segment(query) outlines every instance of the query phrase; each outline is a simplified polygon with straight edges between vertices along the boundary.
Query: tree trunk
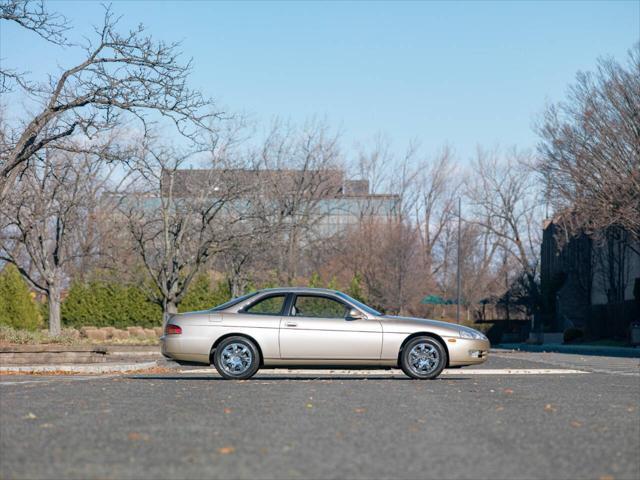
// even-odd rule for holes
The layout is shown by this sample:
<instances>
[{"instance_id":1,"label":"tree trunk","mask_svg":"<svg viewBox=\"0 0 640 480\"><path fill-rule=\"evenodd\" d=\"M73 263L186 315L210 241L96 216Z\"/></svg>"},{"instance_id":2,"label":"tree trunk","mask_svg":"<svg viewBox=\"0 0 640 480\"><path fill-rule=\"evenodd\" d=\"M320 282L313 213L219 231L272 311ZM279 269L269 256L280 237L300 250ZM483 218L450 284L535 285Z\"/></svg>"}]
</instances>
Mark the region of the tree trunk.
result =
<instances>
[{"instance_id":1,"label":"tree trunk","mask_svg":"<svg viewBox=\"0 0 640 480\"><path fill-rule=\"evenodd\" d=\"M229 282L231 298L235 298L243 295L246 287L246 281L239 276L241 275L233 275Z\"/></svg>"},{"instance_id":2,"label":"tree trunk","mask_svg":"<svg viewBox=\"0 0 640 480\"><path fill-rule=\"evenodd\" d=\"M178 313L177 305L176 305L175 301L170 301L165 299L163 307L163 325L166 325L167 322L172 315Z\"/></svg>"},{"instance_id":3,"label":"tree trunk","mask_svg":"<svg viewBox=\"0 0 640 480\"><path fill-rule=\"evenodd\" d=\"M60 307L61 301L59 288L57 286L49 288L48 297L48 305L49 313L48 311L49 331L50 336L57 336L61 334L61 316Z\"/></svg>"}]
</instances>

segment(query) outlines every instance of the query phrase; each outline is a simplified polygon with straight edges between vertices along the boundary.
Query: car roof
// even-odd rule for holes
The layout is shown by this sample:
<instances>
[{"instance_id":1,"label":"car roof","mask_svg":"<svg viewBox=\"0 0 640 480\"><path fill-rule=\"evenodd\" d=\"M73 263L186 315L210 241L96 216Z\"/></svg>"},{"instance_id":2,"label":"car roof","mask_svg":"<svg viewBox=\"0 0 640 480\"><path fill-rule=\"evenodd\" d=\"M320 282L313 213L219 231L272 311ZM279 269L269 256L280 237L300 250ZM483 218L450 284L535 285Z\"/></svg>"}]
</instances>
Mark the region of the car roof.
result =
<instances>
[{"instance_id":1,"label":"car roof","mask_svg":"<svg viewBox=\"0 0 640 480\"><path fill-rule=\"evenodd\" d=\"M312 293L336 294L341 293L336 290L324 288L302 287L277 287L273 288L268 288L259 290L255 293Z\"/></svg>"}]
</instances>

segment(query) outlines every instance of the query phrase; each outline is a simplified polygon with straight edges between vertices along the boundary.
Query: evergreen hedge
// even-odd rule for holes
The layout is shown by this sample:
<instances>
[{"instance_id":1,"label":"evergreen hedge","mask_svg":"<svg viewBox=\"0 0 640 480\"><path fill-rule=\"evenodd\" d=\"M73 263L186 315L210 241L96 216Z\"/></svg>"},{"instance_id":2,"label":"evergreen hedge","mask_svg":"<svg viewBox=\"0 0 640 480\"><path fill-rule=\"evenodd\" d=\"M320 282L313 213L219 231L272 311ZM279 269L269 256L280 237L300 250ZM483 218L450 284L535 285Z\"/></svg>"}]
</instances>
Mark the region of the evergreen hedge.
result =
<instances>
[{"instance_id":1,"label":"evergreen hedge","mask_svg":"<svg viewBox=\"0 0 640 480\"><path fill-rule=\"evenodd\" d=\"M113 326L119 328L125 328L129 326L138 326L147 327L160 326L162 322L162 310L158 305L149 301L144 291L141 287L133 285L125 285L111 281L98 280L85 283L79 282L72 283L66 297L62 303L61 312L63 324L69 327L79 327L89 325L99 327Z\"/></svg>"},{"instance_id":2,"label":"evergreen hedge","mask_svg":"<svg viewBox=\"0 0 640 480\"><path fill-rule=\"evenodd\" d=\"M97 280L85 283L75 282L71 285L67 295L62 304L61 310L63 325L70 327L92 326L101 327L110 326L118 328L124 328L131 326L154 327L162 324L162 310L160 306L150 301L142 287L135 285L125 285L113 281ZM226 282L219 282L214 288L206 275L200 275L194 279L187 293L178 307L180 312L208 309L225 302L230 299L228 287Z\"/></svg>"},{"instance_id":3,"label":"evergreen hedge","mask_svg":"<svg viewBox=\"0 0 640 480\"><path fill-rule=\"evenodd\" d=\"M213 307L221 304L231 299L231 295L227 281L220 281L213 288L207 274L202 274L194 279L189 288L186 295L182 300L178 307L179 312L184 312L209 309Z\"/></svg>"},{"instance_id":4,"label":"evergreen hedge","mask_svg":"<svg viewBox=\"0 0 640 480\"><path fill-rule=\"evenodd\" d=\"M7 264L0 272L0 325L6 325L17 329L36 330L43 326L42 315L41 317L38 304L34 299L35 295L31 291L15 266L11 264Z\"/></svg>"}]
</instances>

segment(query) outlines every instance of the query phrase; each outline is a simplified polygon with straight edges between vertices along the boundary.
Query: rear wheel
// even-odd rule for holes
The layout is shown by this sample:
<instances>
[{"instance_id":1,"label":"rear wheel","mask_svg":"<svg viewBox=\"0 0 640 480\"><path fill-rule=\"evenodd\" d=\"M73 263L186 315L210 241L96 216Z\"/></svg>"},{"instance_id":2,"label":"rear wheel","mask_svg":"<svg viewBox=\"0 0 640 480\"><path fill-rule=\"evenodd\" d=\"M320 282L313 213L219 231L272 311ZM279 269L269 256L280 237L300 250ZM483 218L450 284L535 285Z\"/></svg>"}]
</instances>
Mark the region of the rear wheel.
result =
<instances>
[{"instance_id":1,"label":"rear wheel","mask_svg":"<svg viewBox=\"0 0 640 480\"><path fill-rule=\"evenodd\" d=\"M251 377L258 371L260 363L260 354L258 349L254 343L246 337L238 336L234 336L224 339L217 347L214 354L214 365L219 374L226 379L247 379Z\"/></svg>"},{"instance_id":2,"label":"rear wheel","mask_svg":"<svg viewBox=\"0 0 640 480\"><path fill-rule=\"evenodd\" d=\"M447 363L447 354L443 346L436 340L430 337L424 337L412 338L404 347L400 359L400 365L404 373L410 377L416 379L433 379L440 375Z\"/></svg>"}]
</instances>

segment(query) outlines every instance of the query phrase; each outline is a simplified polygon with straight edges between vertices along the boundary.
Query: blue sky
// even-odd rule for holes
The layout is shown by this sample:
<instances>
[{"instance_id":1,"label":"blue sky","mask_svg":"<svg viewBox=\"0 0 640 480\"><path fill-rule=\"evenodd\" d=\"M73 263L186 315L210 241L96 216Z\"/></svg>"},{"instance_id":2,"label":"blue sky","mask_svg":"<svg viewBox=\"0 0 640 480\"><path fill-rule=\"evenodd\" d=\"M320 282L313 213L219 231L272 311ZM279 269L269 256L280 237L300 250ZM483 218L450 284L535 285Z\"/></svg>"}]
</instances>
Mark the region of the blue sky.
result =
<instances>
[{"instance_id":1,"label":"blue sky","mask_svg":"<svg viewBox=\"0 0 640 480\"><path fill-rule=\"evenodd\" d=\"M547 102L561 99L578 70L592 70L598 57L610 55L623 60L629 47L640 39L640 1L505 2L191 2L121 1L112 3L115 12L124 16L122 26L130 26L142 22L155 37L169 41L182 39L184 56L194 58L193 84L231 111L243 111L262 123L276 116L297 121L316 115L340 129L347 152L357 142L366 142L379 132L385 132L399 151L412 139L418 140L427 153L447 143L454 147L461 162L473 155L476 145L534 147L536 138L531 126ZM56 48L10 25L0 24L0 56L7 66L31 71L37 79L61 66L68 67L77 58L78 52ZM70 34L75 40L90 34L91 25L101 22L102 8L98 2L51 1L48 7L67 15L76 29Z\"/></svg>"}]
</instances>

